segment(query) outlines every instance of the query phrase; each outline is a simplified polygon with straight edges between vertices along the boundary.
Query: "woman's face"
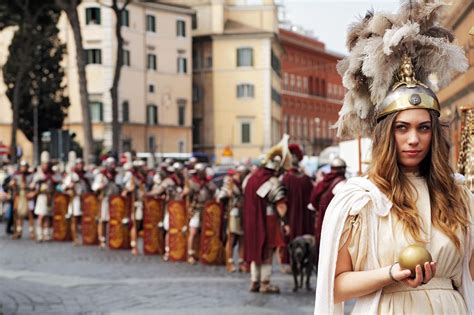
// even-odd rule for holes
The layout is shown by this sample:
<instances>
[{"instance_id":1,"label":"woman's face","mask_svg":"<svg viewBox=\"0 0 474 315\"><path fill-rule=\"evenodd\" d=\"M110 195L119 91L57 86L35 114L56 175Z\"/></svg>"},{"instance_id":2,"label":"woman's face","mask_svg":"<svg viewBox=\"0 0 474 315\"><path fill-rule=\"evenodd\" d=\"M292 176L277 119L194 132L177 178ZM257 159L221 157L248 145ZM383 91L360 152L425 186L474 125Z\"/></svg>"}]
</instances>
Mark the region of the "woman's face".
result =
<instances>
[{"instance_id":1,"label":"woman's face","mask_svg":"<svg viewBox=\"0 0 474 315\"><path fill-rule=\"evenodd\" d=\"M428 153L431 145L432 132L431 121L431 117L427 109L408 109L400 112L395 119L394 128L394 132L397 151L397 160L404 170L414 172L418 171L419 165Z\"/></svg>"}]
</instances>

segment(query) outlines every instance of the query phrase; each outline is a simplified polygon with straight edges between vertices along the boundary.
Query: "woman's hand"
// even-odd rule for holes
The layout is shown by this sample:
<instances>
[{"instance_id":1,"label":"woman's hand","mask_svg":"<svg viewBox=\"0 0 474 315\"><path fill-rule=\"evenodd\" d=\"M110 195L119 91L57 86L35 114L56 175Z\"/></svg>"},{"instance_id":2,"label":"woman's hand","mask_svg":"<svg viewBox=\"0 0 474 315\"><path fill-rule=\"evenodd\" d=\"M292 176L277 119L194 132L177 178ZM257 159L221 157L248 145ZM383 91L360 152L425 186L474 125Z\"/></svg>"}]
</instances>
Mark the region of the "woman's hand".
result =
<instances>
[{"instance_id":1,"label":"woman's hand","mask_svg":"<svg viewBox=\"0 0 474 315\"><path fill-rule=\"evenodd\" d=\"M401 282L408 286L413 287L411 288L416 288L421 285L428 283L431 279L435 277L436 269L436 262L426 262L424 265L425 272L423 278L423 272L421 266L417 265L415 270L416 274L415 278L411 278L411 271L407 269L401 270L400 266L398 263L393 267L392 271L392 275L396 280Z\"/></svg>"}]
</instances>

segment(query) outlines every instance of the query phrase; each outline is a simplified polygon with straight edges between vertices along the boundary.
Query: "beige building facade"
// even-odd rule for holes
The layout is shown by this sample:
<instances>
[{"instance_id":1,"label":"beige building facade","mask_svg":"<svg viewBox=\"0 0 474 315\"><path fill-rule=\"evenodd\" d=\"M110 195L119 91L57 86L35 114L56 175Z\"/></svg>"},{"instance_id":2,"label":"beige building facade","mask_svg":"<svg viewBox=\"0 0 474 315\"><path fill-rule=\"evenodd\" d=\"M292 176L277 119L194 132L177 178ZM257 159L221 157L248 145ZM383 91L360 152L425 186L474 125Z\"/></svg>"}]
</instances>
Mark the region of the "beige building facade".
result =
<instances>
[{"instance_id":1,"label":"beige building facade","mask_svg":"<svg viewBox=\"0 0 474 315\"><path fill-rule=\"evenodd\" d=\"M160 3L138 2L133 1L128 7L121 19L125 53L119 88L119 119L121 123L121 151L145 151L190 153L192 149L192 69L192 48L191 25L194 11L188 7ZM114 34L115 16L111 9L93 0L84 0L78 8L79 17L82 28L83 43L88 63L86 67L94 140L106 149L112 146L112 115L110 89L113 79L117 42ZM63 128L76 133L79 143L83 143L82 123L74 38L67 19L63 14L59 22L60 38L67 46L67 54L64 59L67 89L71 104ZM0 35L0 51L8 51L8 38L13 36L13 30L10 30L11 35L3 31ZM2 137L7 134L11 118L11 110L0 122L2 130ZM3 109L8 101L4 92L4 85L0 83L0 99ZM24 138L20 138L19 144L26 147L26 152L31 150L31 144L23 142ZM2 65L6 60L2 52L0 61ZM5 143L9 143L9 139L0 138Z\"/></svg>"},{"instance_id":2,"label":"beige building facade","mask_svg":"<svg viewBox=\"0 0 474 315\"><path fill-rule=\"evenodd\" d=\"M451 147L451 163L455 168L459 156L461 135L461 130L463 117L467 109L474 109L474 36L468 34L474 25L474 2L471 0L461 0L452 2L444 19L443 24L454 32L456 43L464 49L468 60L469 66L466 72L455 77L451 83L446 87L437 92L438 97L440 101L442 109L441 117L449 123L449 132Z\"/></svg>"},{"instance_id":3,"label":"beige building facade","mask_svg":"<svg viewBox=\"0 0 474 315\"><path fill-rule=\"evenodd\" d=\"M254 159L280 140L281 135L280 66L279 58L283 52L277 37L278 28L277 7L272 0L165 0L173 3L190 6L197 12L193 25L193 151L197 152L209 157L212 162L221 163L231 160L238 161L246 159Z\"/></svg>"}]
</instances>

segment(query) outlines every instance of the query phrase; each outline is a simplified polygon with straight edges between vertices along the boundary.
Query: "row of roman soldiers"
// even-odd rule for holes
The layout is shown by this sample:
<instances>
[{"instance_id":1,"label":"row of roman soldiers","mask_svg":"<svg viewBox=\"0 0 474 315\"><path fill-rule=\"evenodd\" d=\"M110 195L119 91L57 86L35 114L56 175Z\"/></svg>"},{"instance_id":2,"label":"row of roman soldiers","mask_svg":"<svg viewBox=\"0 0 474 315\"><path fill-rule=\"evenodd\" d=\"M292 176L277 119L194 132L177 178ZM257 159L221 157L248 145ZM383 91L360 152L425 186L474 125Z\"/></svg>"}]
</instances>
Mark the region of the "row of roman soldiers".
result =
<instances>
[{"instance_id":1,"label":"row of roman soldiers","mask_svg":"<svg viewBox=\"0 0 474 315\"><path fill-rule=\"evenodd\" d=\"M45 159L37 171L30 174L26 163L22 163L18 171L6 185L11 190L16 220L14 238L20 238L24 219L28 218L30 223L30 237L42 241L52 239L59 241L73 240L74 244L95 245L112 249L129 249L135 255L139 254L138 239L143 237L143 254L163 255L164 260L186 261L193 265L198 261L205 264L226 264L228 271L250 271L251 279L250 292L278 293L280 288L270 283L274 253L279 252L282 263L288 263L288 252L284 249L294 239L300 236L310 236L313 246L317 240L323 219L321 210L327 205L339 183L343 180L345 164L334 165L335 169L319 184L313 187L313 181L298 167L303 155L300 146L287 144L289 136L285 135L279 144L270 149L262 160L260 166L250 169L242 165L229 170L219 188L209 167L192 159L184 165L178 162L168 161L161 163L158 169L148 169L145 162L127 156L118 168L114 158L106 158L100 167L86 166L79 158L69 165L64 172L60 172ZM233 259L236 245L238 248L238 264ZM33 221L33 213L38 217L37 226Z\"/></svg>"},{"instance_id":2,"label":"row of roman soldiers","mask_svg":"<svg viewBox=\"0 0 474 315\"><path fill-rule=\"evenodd\" d=\"M247 270L243 260L242 233L242 181L250 170L242 165L229 170L218 190L209 168L204 164L191 159L185 164L168 160L160 164L157 170L149 169L144 161L127 156L120 167L112 157L105 159L100 167L87 167L81 159L73 159L61 173L44 153L38 170L32 171L26 162L21 162L19 168L2 187L10 194L14 212L14 239L21 238L25 218L29 223L29 237L39 242L51 240L62 241L72 241L76 245L98 245L102 248L129 249L135 255L139 254L138 238L143 236L143 254L161 254L165 260L184 261L194 264L199 260L204 263L213 264L227 262L229 271ZM239 245L239 266L235 266L233 262L234 245Z\"/></svg>"}]
</instances>

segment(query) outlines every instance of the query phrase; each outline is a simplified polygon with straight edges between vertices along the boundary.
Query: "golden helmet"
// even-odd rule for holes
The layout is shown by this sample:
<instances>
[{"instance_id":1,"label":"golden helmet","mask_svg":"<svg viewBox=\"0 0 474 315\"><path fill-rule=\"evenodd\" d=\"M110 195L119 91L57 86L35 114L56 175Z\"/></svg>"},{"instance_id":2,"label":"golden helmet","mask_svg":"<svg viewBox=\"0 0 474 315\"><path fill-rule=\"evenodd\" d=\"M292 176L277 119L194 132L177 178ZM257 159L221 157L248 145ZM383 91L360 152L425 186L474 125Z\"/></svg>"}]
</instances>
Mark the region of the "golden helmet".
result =
<instances>
[{"instance_id":1,"label":"golden helmet","mask_svg":"<svg viewBox=\"0 0 474 315\"><path fill-rule=\"evenodd\" d=\"M291 157L288 146L289 134L284 134L282 138L278 144L269 149L269 150L266 154L262 164L266 168L272 169L277 171L283 168L287 170L291 168Z\"/></svg>"}]
</instances>

